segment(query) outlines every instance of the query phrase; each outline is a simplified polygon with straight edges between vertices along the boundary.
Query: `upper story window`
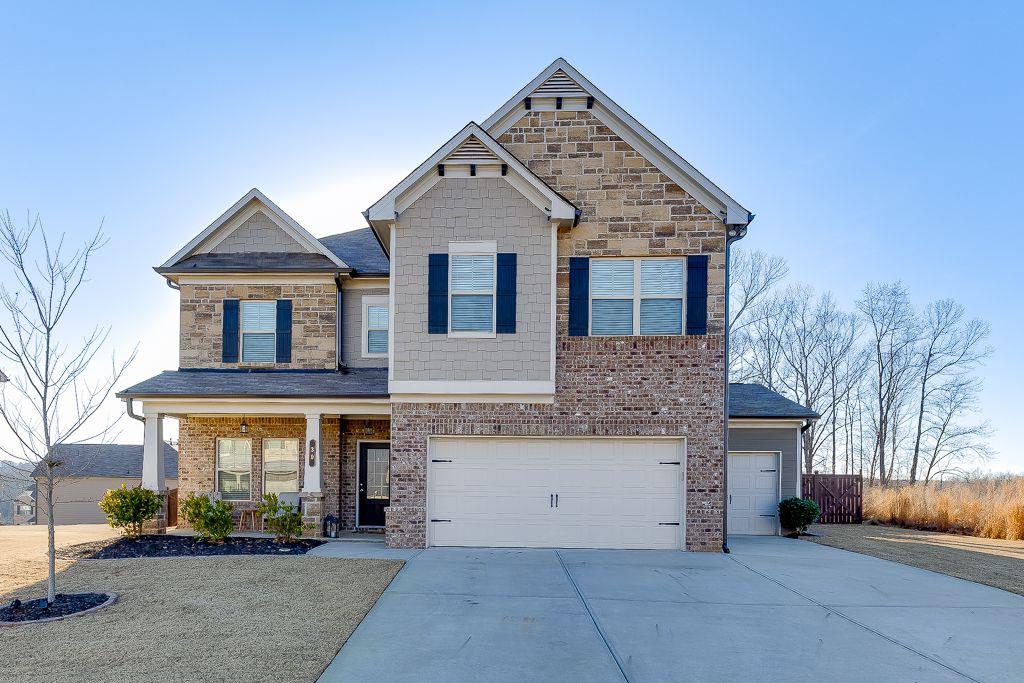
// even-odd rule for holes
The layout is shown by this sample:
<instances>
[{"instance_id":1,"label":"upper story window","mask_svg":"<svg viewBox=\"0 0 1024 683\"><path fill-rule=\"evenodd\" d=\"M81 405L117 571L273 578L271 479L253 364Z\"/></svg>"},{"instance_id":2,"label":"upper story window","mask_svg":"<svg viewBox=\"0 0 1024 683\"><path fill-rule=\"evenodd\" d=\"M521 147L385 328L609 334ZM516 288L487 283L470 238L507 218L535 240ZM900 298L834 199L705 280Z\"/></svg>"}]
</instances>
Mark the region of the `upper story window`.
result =
<instances>
[{"instance_id":1,"label":"upper story window","mask_svg":"<svg viewBox=\"0 0 1024 683\"><path fill-rule=\"evenodd\" d=\"M450 310L449 316L451 336L493 336L495 332L496 247L496 243L450 243L450 274L449 278Z\"/></svg>"},{"instance_id":2,"label":"upper story window","mask_svg":"<svg viewBox=\"0 0 1024 683\"><path fill-rule=\"evenodd\" d=\"M388 352L389 305L387 296L363 296L362 301L362 357L386 357Z\"/></svg>"},{"instance_id":3,"label":"upper story window","mask_svg":"<svg viewBox=\"0 0 1024 683\"><path fill-rule=\"evenodd\" d=\"M277 301L242 301L240 305L241 361L246 362L258 363L263 362L273 363L276 359L276 321Z\"/></svg>"},{"instance_id":4,"label":"upper story window","mask_svg":"<svg viewBox=\"0 0 1024 683\"><path fill-rule=\"evenodd\" d=\"M590 295L591 301L590 334L596 336L661 335L682 335L684 328L683 302L685 295L686 262L684 258L603 259L593 258L590 263Z\"/></svg>"}]
</instances>

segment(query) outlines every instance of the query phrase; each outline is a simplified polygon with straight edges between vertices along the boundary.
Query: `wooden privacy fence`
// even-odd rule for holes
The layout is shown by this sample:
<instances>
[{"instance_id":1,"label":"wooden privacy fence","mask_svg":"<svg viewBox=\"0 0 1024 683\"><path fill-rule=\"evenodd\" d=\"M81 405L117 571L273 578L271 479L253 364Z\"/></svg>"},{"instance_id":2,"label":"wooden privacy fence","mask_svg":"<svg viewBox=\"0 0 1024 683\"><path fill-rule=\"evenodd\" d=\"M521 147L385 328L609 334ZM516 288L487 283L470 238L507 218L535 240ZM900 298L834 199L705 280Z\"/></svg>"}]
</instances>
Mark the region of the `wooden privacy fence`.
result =
<instances>
[{"instance_id":1,"label":"wooden privacy fence","mask_svg":"<svg viewBox=\"0 0 1024 683\"><path fill-rule=\"evenodd\" d=\"M858 524L862 522L862 506L863 484L862 476L858 474L804 474L803 479L803 497L813 500L822 508L819 523L842 524Z\"/></svg>"},{"instance_id":2,"label":"wooden privacy fence","mask_svg":"<svg viewBox=\"0 0 1024 683\"><path fill-rule=\"evenodd\" d=\"M178 489L176 488L168 491L166 499L167 503L166 526L177 526L178 520Z\"/></svg>"}]
</instances>

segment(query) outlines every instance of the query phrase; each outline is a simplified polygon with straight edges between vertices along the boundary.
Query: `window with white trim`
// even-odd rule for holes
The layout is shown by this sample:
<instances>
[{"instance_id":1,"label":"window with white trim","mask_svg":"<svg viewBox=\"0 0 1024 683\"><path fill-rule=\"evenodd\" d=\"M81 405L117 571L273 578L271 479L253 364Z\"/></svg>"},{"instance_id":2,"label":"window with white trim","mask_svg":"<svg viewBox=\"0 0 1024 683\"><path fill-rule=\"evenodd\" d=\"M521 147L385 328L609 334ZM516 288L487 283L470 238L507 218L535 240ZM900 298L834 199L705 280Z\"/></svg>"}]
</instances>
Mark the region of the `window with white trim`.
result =
<instances>
[{"instance_id":1,"label":"window with white trim","mask_svg":"<svg viewBox=\"0 0 1024 683\"><path fill-rule=\"evenodd\" d=\"M299 477L300 443L299 439L286 439L268 438L263 440L263 473L264 481L263 494L299 493Z\"/></svg>"},{"instance_id":2,"label":"window with white trim","mask_svg":"<svg viewBox=\"0 0 1024 683\"><path fill-rule=\"evenodd\" d=\"M216 443L216 487L223 500L230 501L246 501L251 499L252 443L250 439L227 438L219 438Z\"/></svg>"},{"instance_id":3,"label":"window with white trim","mask_svg":"<svg viewBox=\"0 0 1024 683\"><path fill-rule=\"evenodd\" d=\"M496 243L450 243L449 284L449 333L453 336L493 336L495 331Z\"/></svg>"},{"instance_id":4,"label":"window with white trim","mask_svg":"<svg viewBox=\"0 0 1024 683\"><path fill-rule=\"evenodd\" d=\"M389 305L387 296L363 296L362 301L362 356L370 358L387 356L388 348Z\"/></svg>"},{"instance_id":5,"label":"window with white trim","mask_svg":"<svg viewBox=\"0 0 1024 683\"><path fill-rule=\"evenodd\" d=\"M273 363L276 359L276 321L277 301L241 301L240 306L240 316L241 358L242 362L260 363L265 362Z\"/></svg>"},{"instance_id":6,"label":"window with white trim","mask_svg":"<svg viewBox=\"0 0 1024 683\"><path fill-rule=\"evenodd\" d=\"M684 328L684 310L686 263L684 258L595 258L590 260L591 336L682 335Z\"/></svg>"}]
</instances>

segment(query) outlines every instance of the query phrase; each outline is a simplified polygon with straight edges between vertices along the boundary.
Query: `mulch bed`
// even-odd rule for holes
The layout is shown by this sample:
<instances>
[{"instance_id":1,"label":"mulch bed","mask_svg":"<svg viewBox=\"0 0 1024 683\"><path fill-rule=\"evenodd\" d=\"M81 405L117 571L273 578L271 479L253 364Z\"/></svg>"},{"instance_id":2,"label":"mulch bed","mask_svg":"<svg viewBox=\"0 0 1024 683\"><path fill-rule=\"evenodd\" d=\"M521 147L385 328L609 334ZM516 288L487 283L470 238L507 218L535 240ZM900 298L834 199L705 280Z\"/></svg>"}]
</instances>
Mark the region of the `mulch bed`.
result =
<instances>
[{"instance_id":1,"label":"mulch bed","mask_svg":"<svg viewBox=\"0 0 1024 683\"><path fill-rule=\"evenodd\" d=\"M292 542L280 543L268 538L231 537L222 543L209 543L192 536L145 535L137 538L120 538L113 541L102 541L71 546L57 552L66 559L113 559L196 556L255 555L302 555L325 542L312 539L299 539Z\"/></svg>"},{"instance_id":2,"label":"mulch bed","mask_svg":"<svg viewBox=\"0 0 1024 683\"><path fill-rule=\"evenodd\" d=\"M0 622L15 623L36 621L45 619L49 620L75 614L101 605L111 597L107 593L57 594L55 600L46 607L39 607L39 598L23 601L13 601L0 608Z\"/></svg>"}]
</instances>

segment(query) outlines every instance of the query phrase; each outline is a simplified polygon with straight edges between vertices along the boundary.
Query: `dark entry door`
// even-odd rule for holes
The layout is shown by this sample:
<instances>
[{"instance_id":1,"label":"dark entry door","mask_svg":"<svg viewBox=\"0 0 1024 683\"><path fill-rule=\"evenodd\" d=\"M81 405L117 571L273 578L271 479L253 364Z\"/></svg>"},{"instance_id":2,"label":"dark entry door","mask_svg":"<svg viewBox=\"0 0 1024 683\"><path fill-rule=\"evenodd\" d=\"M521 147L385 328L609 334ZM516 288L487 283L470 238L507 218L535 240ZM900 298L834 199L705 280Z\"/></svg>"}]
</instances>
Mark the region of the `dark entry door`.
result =
<instances>
[{"instance_id":1,"label":"dark entry door","mask_svg":"<svg viewBox=\"0 0 1024 683\"><path fill-rule=\"evenodd\" d=\"M390 495L390 444L386 442L361 442L359 447L358 522L358 526L383 526L385 522L384 510L389 505Z\"/></svg>"}]
</instances>

